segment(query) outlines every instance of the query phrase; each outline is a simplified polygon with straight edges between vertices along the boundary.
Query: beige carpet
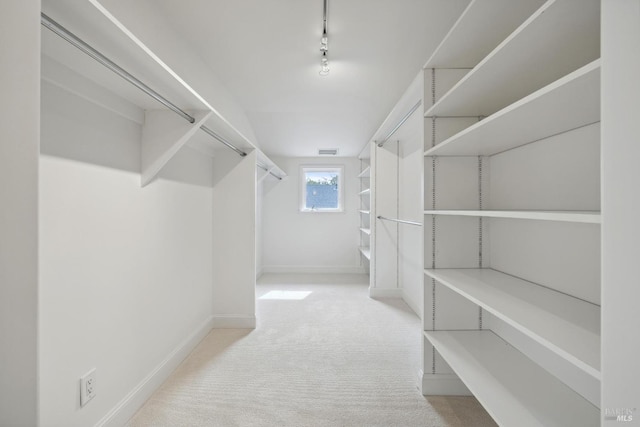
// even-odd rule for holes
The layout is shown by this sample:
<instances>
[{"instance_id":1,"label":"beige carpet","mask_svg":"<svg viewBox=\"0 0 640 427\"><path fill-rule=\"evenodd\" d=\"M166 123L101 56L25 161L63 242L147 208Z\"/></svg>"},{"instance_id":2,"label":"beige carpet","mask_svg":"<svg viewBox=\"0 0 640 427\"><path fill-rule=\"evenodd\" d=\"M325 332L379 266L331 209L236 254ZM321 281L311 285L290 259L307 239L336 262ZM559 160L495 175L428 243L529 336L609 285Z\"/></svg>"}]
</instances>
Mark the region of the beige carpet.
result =
<instances>
[{"instance_id":1,"label":"beige carpet","mask_svg":"<svg viewBox=\"0 0 640 427\"><path fill-rule=\"evenodd\" d=\"M467 426L495 426L493 422L475 399L464 397L424 398L416 388L417 374L420 364L420 321L402 301L395 299L374 300L367 297L366 276L354 275L264 275L257 288L258 297L274 290L287 291L312 291L304 300L258 299L258 327L254 330L213 330L188 358L130 421L129 426Z\"/></svg>"}]
</instances>

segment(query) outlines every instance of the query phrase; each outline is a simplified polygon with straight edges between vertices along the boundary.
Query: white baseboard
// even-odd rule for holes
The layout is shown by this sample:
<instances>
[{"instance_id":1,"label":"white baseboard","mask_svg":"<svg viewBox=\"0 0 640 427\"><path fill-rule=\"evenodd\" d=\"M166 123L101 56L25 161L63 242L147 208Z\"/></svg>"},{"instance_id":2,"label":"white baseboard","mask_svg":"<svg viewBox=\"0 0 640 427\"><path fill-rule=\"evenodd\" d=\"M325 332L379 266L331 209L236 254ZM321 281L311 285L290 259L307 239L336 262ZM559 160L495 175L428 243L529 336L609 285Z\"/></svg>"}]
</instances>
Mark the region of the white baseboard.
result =
<instances>
[{"instance_id":1,"label":"white baseboard","mask_svg":"<svg viewBox=\"0 0 640 427\"><path fill-rule=\"evenodd\" d=\"M254 315L249 316L245 315L214 315L212 318L212 327L218 329L256 329L256 316Z\"/></svg>"},{"instance_id":2,"label":"white baseboard","mask_svg":"<svg viewBox=\"0 0 640 427\"><path fill-rule=\"evenodd\" d=\"M401 296L403 300L414 312L418 317L422 319L422 315L421 304L420 304L409 296L405 291L403 288L402 291Z\"/></svg>"},{"instance_id":3,"label":"white baseboard","mask_svg":"<svg viewBox=\"0 0 640 427\"><path fill-rule=\"evenodd\" d=\"M402 298L402 288L383 288L369 287L369 297L374 298Z\"/></svg>"},{"instance_id":4,"label":"white baseboard","mask_svg":"<svg viewBox=\"0 0 640 427\"><path fill-rule=\"evenodd\" d=\"M206 321L199 326L196 330L183 341L157 366L138 384L113 408L96 424L96 427L123 426L133 416L146 401L181 363L200 342L211 330L213 326L213 317L209 317Z\"/></svg>"},{"instance_id":5,"label":"white baseboard","mask_svg":"<svg viewBox=\"0 0 640 427\"><path fill-rule=\"evenodd\" d=\"M454 396L471 396L472 394L456 374L425 374L421 369L418 374L418 386L422 394L426 396L431 395Z\"/></svg>"},{"instance_id":6,"label":"white baseboard","mask_svg":"<svg viewBox=\"0 0 640 427\"><path fill-rule=\"evenodd\" d=\"M262 273L269 273L284 274L288 273L307 274L365 274L367 270L362 266L297 266L275 265L270 266L263 266Z\"/></svg>"}]
</instances>

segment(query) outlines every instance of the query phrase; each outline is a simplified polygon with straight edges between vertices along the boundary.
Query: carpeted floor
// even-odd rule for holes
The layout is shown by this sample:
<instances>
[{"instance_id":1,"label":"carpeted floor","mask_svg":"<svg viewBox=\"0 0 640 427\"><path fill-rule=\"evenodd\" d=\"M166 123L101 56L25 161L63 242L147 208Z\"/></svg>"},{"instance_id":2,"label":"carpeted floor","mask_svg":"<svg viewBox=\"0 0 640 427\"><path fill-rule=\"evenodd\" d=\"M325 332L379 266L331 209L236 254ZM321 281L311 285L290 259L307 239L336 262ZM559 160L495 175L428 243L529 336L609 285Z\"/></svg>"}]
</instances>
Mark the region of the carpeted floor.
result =
<instances>
[{"instance_id":1,"label":"carpeted floor","mask_svg":"<svg viewBox=\"0 0 640 427\"><path fill-rule=\"evenodd\" d=\"M417 375L420 364L420 319L399 299L374 300L367 297L367 276L355 275L263 275L256 291L260 298L271 291L294 291L294 294L276 293L276 298L300 296L301 291L311 292L301 300L258 299L258 327L254 330L213 330L133 418L128 426L435 426L494 426L493 421L473 397L423 397L416 388Z\"/></svg>"}]
</instances>

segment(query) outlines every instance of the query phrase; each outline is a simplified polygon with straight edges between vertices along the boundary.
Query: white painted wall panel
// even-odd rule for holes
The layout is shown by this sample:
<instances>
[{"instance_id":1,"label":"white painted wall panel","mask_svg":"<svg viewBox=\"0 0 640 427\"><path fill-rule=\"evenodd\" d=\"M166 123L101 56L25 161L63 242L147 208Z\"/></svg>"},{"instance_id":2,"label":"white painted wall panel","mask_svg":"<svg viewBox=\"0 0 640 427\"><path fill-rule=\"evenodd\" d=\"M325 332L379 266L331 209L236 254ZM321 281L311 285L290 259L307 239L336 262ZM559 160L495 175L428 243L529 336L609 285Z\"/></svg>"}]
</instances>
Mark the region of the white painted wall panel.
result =
<instances>
[{"instance_id":1,"label":"white painted wall panel","mask_svg":"<svg viewBox=\"0 0 640 427\"><path fill-rule=\"evenodd\" d=\"M640 344L636 338L640 325L638 306L640 299L640 287L637 283L638 262L640 255L638 248L640 196L637 185L640 181L640 169L637 164L640 153L640 123L638 119L640 86L640 50L640 0L602 0L602 142L603 192L602 209L603 220L602 229L602 301L603 305L602 314L602 407L605 411L617 408L636 408L633 414L633 421L624 425L640 425L640 369L638 365L640 358Z\"/></svg>"},{"instance_id":2,"label":"white painted wall panel","mask_svg":"<svg viewBox=\"0 0 640 427\"><path fill-rule=\"evenodd\" d=\"M2 2L0 17L0 49L2 53L0 71L0 91L2 98L0 105L0 425L17 425L32 426L37 424L37 374L38 246L38 159L40 124L40 27L39 18L40 2L36 0L11 0Z\"/></svg>"},{"instance_id":3,"label":"white painted wall panel","mask_svg":"<svg viewBox=\"0 0 640 427\"><path fill-rule=\"evenodd\" d=\"M360 201L358 196L360 181L357 177L359 170L359 160L355 158L273 158L275 162L288 174L288 178L280 182L269 180L265 181L263 205L263 264L265 272L361 272L359 249L360 238L358 234ZM339 213L299 213L300 197L299 169L301 165L344 165L345 212Z\"/></svg>"},{"instance_id":4,"label":"white painted wall panel","mask_svg":"<svg viewBox=\"0 0 640 427\"><path fill-rule=\"evenodd\" d=\"M40 421L42 426L83 426L95 424L120 403L149 375L210 318L212 310L212 161L188 148L183 148L154 182L144 188L140 188L140 126L96 105L48 83L43 83L42 104L42 154L40 162L40 273L41 289L39 315L40 335ZM79 377L96 367L97 397L83 408L79 407Z\"/></svg>"}]
</instances>

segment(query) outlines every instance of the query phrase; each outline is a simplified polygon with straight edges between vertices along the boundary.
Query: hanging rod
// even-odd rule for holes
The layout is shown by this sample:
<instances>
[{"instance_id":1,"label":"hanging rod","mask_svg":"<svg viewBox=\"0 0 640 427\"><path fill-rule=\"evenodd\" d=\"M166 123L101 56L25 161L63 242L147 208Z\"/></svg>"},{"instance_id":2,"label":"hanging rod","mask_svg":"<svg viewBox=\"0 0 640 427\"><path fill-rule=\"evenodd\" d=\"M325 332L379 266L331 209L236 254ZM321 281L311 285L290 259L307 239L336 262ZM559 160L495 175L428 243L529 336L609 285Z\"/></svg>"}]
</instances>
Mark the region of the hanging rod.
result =
<instances>
[{"instance_id":1,"label":"hanging rod","mask_svg":"<svg viewBox=\"0 0 640 427\"><path fill-rule=\"evenodd\" d=\"M49 17L45 14L41 12L41 24L45 27L112 71L150 96L191 123L195 123L195 118L184 111L132 75L78 37Z\"/></svg>"},{"instance_id":2,"label":"hanging rod","mask_svg":"<svg viewBox=\"0 0 640 427\"><path fill-rule=\"evenodd\" d=\"M424 225L423 224L418 222L409 221L397 219L388 218L381 216L377 216L378 219L383 220L389 221L406 224L420 226Z\"/></svg>"},{"instance_id":3,"label":"hanging rod","mask_svg":"<svg viewBox=\"0 0 640 427\"><path fill-rule=\"evenodd\" d=\"M410 110L400 121L387 135L381 142L378 142L378 147L382 147L395 132L399 129L418 108L422 103L422 100L419 100Z\"/></svg>"},{"instance_id":4,"label":"hanging rod","mask_svg":"<svg viewBox=\"0 0 640 427\"><path fill-rule=\"evenodd\" d=\"M195 123L195 118L183 110L122 68L98 51L61 25L43 13L41 13L41 25L42 25L74 46L145 93L165 106L186 120L191 123ZM240 149L212 130L204 125L200 125L200 129L234 151L242 157L247 156L246 152ZM269 173L280 180L283 179L272 172ZM257 165L267 171L268 169L263 165Z\"/></svg>"},{"instance_id":5,"label":"hanging rod","mask_svg":"<svg viewBox=\"0 0 640 427\"><path fill-rule=\"evenodd\" d=\"M448 119L467 118L475 118L479 120L483 120L486 116L480 115L469 115L451 116L447 116L427 115L429 116L424 116L425 118L438 119L444 118Z\"/></svg>"},{"instance_id":6,"label":"hanging rod","mask_svg":"<svg viewBox=\"0 0 640 427\"><path fill-rule=\"evenodd\" d=\"M279 180L282 180L283 178L274 173L265 165L259 162L256 162L257 166L265 171L270 172L268 173Z\"/></svg>"}]
</instances>

